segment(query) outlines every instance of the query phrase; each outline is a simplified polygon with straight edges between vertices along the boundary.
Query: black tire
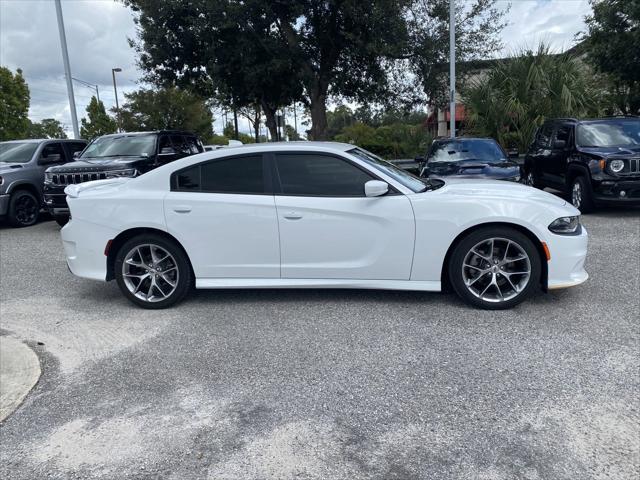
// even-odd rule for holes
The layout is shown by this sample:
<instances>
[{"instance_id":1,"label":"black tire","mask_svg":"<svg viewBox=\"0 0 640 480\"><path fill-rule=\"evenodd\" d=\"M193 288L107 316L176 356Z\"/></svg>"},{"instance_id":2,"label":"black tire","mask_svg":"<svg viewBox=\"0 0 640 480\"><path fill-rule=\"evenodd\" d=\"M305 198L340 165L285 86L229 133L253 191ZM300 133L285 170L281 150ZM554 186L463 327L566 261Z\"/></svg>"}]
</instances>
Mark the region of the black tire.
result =
<instances>
[{"instance_id":1,"label":"black tire","mask_svg":"<svg viewBox=\"0 0 640 480\"><path fill-rule=\"evenodd\" d=\"M595 207L591 185L587 178L583 175L579 175L572 180L569 189L570 202L583 214L589 213L594 211ZM579 193L575 192L578 188Z\"/></svg>"},{"instance_id":2,"label":"black tire","mask_svg":"<svg viewBox=\"0 0 640 480\"><path fill-rule=\"evenodd\" d=\"M175 241L158 234L147 234L136 236L124 243L118 251L115 258L114 269L116 281L123 294L133 303L143 308L150 309L161 309L169 307L183 300L190 291L193 284L193 275L190 263L185 252ZM173 257L170 266L175 263L177 276L171 279L176 280L174 290L161 300L157 301L146 300L133 293L125 280L123 269L123 264L127 255L138 247L145 249L148 245L153 245L163 249ZM152 279L148 279L149 283L144 284L141 289L154 290L147 287ZM140 273L145 274L150 272L140 269ZM163 287L171 288L165 283ZM143 258L141 263L146 263ZM137 283L137 278L132 281Z\"/></svg>"},{"instance_id":3,"label":"black tire","mask_svg":"<svg viewBox=\"0 0 640 480\"><path fill-rule=\"evenodd\" d=\"M60 227L64 227L68 222L69 220L69 216L63 215L57 215L53 217L56 222Z\"/></svg>"},{"instance_id":4,"label":"black tire","mask_svg":"<svg viewBox=\"0 0 640 480\"><path fill-rule=\"evenodd\" d=\"M480 228L471 232L456 244L448 263L448 274L451 285L460 298L470 305L484 309L493 310L509 309L520 303L530 296L540 287L541 269L541 257L539 251L529 237L514 228L497 226ZM463 264L467 255L471 254L471 250L483 241L489 242L491 238L500 239L497 243L507 240L502 243L512 254L520 249L529 257L524 261L530 270L528 280L520 290L513 290L513 297L502 300L496 300L492 301L481 298L472 292L465 282L463 270ZM483 280L481 275L492 275L485 280L495 279L505 287L509 288L507 277L510 267L505 270L501 265L496 265L496 271L478 275L478 280ZM483 271L486 267L493 268L493 263L488 261L482 267ZM524 277L516 277L516 283L518 278L524 282ZM511 262L506 263L513 263L517 270L519 264ZM501 297L504 292L498 287ZM492 253L488 258L495 258ZM508 242L512 242L511 246L507 246ZM467 266L467 271L472 272ZM491 287L494 291L496 287ZM481 282L480 286L484 286Z\"/></svg>"},{"instance_id":5,"label":"black tire","mask_svg":"<svg viewBox=\"0 0 640 480\"><path fill-rule=\"evenodd\" d=\"M9 202L8 215L9 224L15 227L27 227L35 224L38 220L40 208L40 203L38 199L34 194L27 190L17 190L12 194Z\"/></svg>"}]
</instances>

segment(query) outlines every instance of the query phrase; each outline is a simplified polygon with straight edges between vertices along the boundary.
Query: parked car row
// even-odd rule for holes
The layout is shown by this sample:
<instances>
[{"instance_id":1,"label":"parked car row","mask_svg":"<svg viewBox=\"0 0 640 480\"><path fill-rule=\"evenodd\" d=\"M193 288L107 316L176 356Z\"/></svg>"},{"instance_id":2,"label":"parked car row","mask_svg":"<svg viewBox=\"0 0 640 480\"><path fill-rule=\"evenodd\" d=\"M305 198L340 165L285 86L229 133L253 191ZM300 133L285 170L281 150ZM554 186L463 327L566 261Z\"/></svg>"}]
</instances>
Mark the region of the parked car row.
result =
<instances>
[{"instance_id":1,"label":"parked car row","mask_svg":"<svg viewBox=\"0 0 640 480\"><path fill-rule=\"evenodd\" d=\"M582 213L592 212L599 205L640 205L640 117L611 117L599 119L581 120L570 118L562 118L546 121L537 131L522 165L514 160L519 156L517 151L506 152L493 138L447 138L434 140L425 156L416 157L415 161L403 160L392 163L425 178L468 178L519 181L527 185L543 189L548 187L563 192Z\"/></svg>"},{"instance_id":2,"label":"parked car row","mask_svg":"<svg viewBox=\"0 0 640 480\"><path fill-rule=\"evenodd\" d=\"M153 132L121 133L98 137L88 144L86 140L19 140L0 143L0 217L6 217L12 226L21 227L35 224L43 205L61 226L68 221L69 212L64 191L66 186L95 180L119 177L134 177L172 161L205 151L203 145L194 133L179 131L155 131Z\"/></svg>"}]
</instances>

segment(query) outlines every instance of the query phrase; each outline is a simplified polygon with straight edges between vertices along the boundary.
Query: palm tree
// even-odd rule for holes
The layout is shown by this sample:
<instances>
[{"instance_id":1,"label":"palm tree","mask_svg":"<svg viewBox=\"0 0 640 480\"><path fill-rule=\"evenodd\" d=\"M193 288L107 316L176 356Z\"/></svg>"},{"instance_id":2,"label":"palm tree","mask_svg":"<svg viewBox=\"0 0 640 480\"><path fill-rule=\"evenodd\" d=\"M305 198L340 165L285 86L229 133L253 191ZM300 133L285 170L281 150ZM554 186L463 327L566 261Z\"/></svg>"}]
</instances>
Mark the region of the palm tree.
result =
<instances>
[{"instance_id":1,"label":"palm tree","mask_svg":"<svg viewBox=\"0 0 640 480\"><path fill-rule=\"evenodd\" d=\"M525 50L510 58L498 61L493 68L486 73L475 78L463 92L463 101L469 113L470 130L479 135L494 137L505 147L516 147L521 151L526 151L537 129L546 118L563 117L580 117L596 115L600 112L601 92L593 75L585 64L570 54L551 54L548 45L540 44L537 51Z\"/></svg>"}]
</instances>

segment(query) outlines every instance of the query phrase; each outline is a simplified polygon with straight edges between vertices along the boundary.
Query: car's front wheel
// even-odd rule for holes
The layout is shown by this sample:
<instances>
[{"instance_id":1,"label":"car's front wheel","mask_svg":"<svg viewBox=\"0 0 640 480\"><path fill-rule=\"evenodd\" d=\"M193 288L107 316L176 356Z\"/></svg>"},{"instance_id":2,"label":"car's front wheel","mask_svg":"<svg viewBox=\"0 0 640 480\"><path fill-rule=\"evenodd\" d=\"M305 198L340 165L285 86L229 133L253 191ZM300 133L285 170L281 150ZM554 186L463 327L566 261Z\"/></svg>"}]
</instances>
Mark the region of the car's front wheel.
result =
<instances>
[{"instance_id":1,"label":"car's front wheel","mask_svg":"<svg viewBox=\"0 0 640 480\"><path fill-rule=\"evenodd\" d=\"M192 273L189 261L182 248L173 241L160 235L138 235L124 243L116 255L114 269L117 283L124 295L135 304L144 308L153 309L159 309L168 307L182 300L188 294L192 284Z\"/></svg>"},{"instance_id":2,"label":"car's front wheel","mask_svg":"<svg viewBox=\"0 0 640 480\"><path fill-rule=\"evenodd\" d=\"M591 189L587 179L581 175L573 179L570 189L571 203L582 213L591 213L594 209L594 204Z\"/></svg>"},{"instance_id":3,"label":"car's front wheel","mask_svg":"<svg viewBox=\"0 0 640 480\"><path fill-rule=\"evenodd\" d=\"M534 174L532 170L528 169L522 179L522 183L528 186L535 187L536 187L536 182Z\"/></svg>"},{"instance_id":4,"label":"car's front wheel","mask_svg":"<svg viewBox=\"0 0 640 480\"><path fill-rule=\"evenodd\" d=\"M468 303L481 308L494 310L510 308L520 303L533 293L539 286L541 271L541 261L539 252L533 243L527 236L515 229L507 227L487 227L472 232L461 240L456 246L450 258L448 269L450 281L457 294Z\"/></svg>"},{"instance_id":5,"label":"car's front wheel","mask_svg":"<svg viewBox=\"0 0 640 480\"><path fill-rule=\"evenodd\" d=\"M40 203L38 199L34 194L27 190L16 190L11 196L9 204L8 217L10 224L15 227L24 227L34 225L38 220L40 208Z\"/></svg>"}]
</instances>

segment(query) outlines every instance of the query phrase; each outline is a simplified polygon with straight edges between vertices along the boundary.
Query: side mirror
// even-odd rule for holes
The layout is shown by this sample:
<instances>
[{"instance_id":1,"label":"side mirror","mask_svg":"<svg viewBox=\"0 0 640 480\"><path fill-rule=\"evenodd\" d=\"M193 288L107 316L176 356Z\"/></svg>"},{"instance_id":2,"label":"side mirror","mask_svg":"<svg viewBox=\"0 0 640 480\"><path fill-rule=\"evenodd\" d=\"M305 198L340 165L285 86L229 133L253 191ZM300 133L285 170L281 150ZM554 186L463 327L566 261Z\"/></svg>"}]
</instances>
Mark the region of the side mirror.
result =
<instances>
[{"instance_id":1,"label":"side mirror","mask_svg":"<svg viewBox=\"0 0 640 480\"><path fill-rule=\"evenodd\" d=\"M389 191L389 185L385 182L377 180L370 180L364 184L365 190L365 195L368 197L376 197L384 195Z\"/></svg>"},{"instance_id":2,"label":"side mirror","mask_svg":"<svg viewBox=\"0 0 640 480\"><path fill-rule=\"evenodd\" d=\"M566 141L562 140L556 140L553 144L553 148L556 149L564 149L566 146Z\"/></svg>"},{"instance_id":3,"label":"side mirror","mask_svg":"<svg viewBox=\"0 0 640 480\"><path fill-rule=\"evenodd\" d=\"M77 151L73 153L73 157L74 159L79 158L82 152L83 151Z\"/></svg>"},{"instance_id":4,"label":"side mirror","mask_svg":"<svg viewBox=\"0 0 640 480\"><path fill-rule=\"evenodd\" d=\"M161 150L159 155L162 156L169 156L176 155L176 151L171 147L163 147Z\"/></svg>"}]
</instances>

